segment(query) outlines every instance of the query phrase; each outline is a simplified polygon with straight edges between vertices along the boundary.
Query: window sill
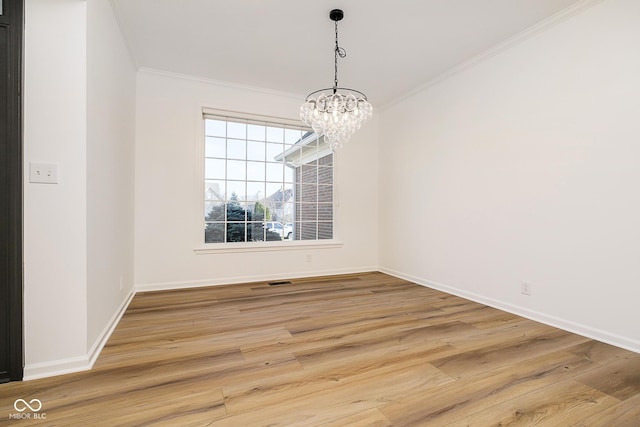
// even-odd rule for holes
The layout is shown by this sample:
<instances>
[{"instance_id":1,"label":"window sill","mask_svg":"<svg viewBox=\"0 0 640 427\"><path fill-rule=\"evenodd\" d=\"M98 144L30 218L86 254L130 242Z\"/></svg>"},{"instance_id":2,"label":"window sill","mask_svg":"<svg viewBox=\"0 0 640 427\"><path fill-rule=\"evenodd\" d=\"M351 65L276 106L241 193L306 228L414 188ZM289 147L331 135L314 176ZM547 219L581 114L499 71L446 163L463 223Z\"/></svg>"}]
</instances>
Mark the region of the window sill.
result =
<instances>
[{"instance_id":1,"label":"window sill","mask_svg":"<svg viewBox=\"0 0 640 427\"><path fill-rule=\"evenodd\" d=\"M193 250L195 254L200 255L209 254L232 253L255 252L264 252L294 250L325 249L342 248L343 242L335 240L319 240L317 241L285 241L263 242L249 242L227 243L218 243L208 244L198 247Z\"/></svg>"}]
</instances>

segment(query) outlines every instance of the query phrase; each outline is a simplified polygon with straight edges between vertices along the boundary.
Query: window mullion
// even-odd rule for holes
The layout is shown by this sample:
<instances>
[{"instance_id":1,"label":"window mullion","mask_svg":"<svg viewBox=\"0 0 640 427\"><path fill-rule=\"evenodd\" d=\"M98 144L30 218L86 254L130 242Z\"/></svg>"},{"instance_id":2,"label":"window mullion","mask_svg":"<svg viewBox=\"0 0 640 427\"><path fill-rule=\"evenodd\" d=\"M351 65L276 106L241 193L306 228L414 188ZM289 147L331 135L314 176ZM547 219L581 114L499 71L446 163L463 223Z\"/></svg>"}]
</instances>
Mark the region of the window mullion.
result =
<instances>
[{"instance_id":1,"label":"window mullion","mask_svg":"<svg viewBox=\"0 0 640 427\"><path fill-rule=\"evenodd\" d=\"M224 212L224 216L223 239L225 243L228 243L228 215L229 193L228 176L229 166L228 133L228 122L225 122L225 178L225 189Z\"/></svg>"}]
</instances>

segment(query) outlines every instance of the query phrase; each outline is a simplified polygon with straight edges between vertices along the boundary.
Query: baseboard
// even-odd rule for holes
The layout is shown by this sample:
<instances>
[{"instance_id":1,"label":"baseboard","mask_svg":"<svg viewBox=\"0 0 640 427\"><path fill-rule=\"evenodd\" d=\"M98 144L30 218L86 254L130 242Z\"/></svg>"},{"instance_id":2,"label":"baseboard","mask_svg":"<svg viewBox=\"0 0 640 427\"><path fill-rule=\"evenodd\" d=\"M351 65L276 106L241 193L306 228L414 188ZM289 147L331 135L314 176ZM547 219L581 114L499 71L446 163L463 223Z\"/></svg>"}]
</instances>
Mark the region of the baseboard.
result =
<instances>
[{"instance_id":1,"label":"baseboard","mask_svg":"<svg viewBox=\"0 0 640 427\"><path fill-rule=\"evenodd\" d=\"M354 274L374 271L378 271L378 266L365 266L365 267L341 269L334 269L313 271L297 272L277 273L265 275L237 276L190 281L156 283L146 284L136 284L135 287L136 292L143 292L192 288L246 283L259 282L284 279L289 280L291 279L346 274Z\"/></svg>"},{"instance_id":2,"label":"baseboard","mask_svg":"<svg viewBox=\"0 0 640 427\"><path fill-rule=\"evenodd\" d=\"M24 365L23 381L27 381L50 377L78 372L89 370L91 367L88 355L39 363Z\"/></svg>"},{"instance_id":3,"label":"baseboard","mask_svg":"<svg viewBox=\"0 0 640 427\"><path fill-rule=\"evenodd\" d=\"M89 364L91 369L95 363L100 354L125 312L136 293L133 288L114 314L94 343L88 353Z\"/></svg>"},{"instance_id":4,"label":"baseboard","mask_svg":"<svg viewBox=\"0 0 640 427\"><path fill-rule=\"evenodd\" d=\"M129 294L112 317L94 343L86 355L47 362L25 365L24 369L23 380L26 381L84 371L90 370L93 366L104 346L115 329L135 294L133 289Z\"/></svg>"},{"instance_id":5,"label":"baseboard","mask_svg":"<svg viewBox=\"0 0 640 427\"><path fill-rule=\"evenodd\" d=\"M438 290L511 313L535 321L586 337L592 339L616 346L636 353L640 353L640 342L632 339L568 320L541 312L529 309L509 303L462 290L457 288L432 281L383 267L379 267L378 271L427 287Z\"/></svg>"}]
</instances>

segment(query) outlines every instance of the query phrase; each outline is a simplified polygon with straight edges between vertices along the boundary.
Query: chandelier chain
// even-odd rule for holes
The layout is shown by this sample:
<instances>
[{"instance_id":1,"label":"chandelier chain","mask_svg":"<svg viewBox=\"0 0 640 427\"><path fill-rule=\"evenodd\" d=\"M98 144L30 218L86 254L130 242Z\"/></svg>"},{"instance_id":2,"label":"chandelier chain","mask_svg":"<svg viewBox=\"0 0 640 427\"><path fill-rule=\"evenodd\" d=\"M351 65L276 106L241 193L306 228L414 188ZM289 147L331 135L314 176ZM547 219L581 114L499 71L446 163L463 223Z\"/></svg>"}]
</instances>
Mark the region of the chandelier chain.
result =
<instances>
[{"instance_id":1,"label":"chandelier chain","mask_svg":"<svg viewBox=\"0 0 640 427\"><path fill-rule=\"evenodd\" d=\"M339 46L338 37L338 21L335 21L335 47L334 51L335 55L334 64L334 94L338 87L338 57L342 58L346 58L346 50Z\"/></svg>"}]
</instances>

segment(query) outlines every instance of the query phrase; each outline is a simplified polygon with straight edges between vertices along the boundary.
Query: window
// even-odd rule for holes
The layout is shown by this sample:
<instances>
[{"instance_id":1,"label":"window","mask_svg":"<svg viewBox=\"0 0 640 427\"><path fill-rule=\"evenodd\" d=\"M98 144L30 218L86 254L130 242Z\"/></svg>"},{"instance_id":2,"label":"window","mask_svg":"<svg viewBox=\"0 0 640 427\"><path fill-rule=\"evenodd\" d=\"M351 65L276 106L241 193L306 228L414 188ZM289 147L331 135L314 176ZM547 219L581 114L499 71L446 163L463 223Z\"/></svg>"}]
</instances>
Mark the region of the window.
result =
<instances>
[{"instance_id":1,"label":"window","mask_svg":"<svg viewBox=\"0 0 640 427\"><path fill-rule=\"evenodd\" d=\"M310 130L294 122L235 113L226 114L204 110L204 142L205 146L204 167L204 243L223 243L333 239L333 154L323 140Z\"/></svg>"}]
</instances>

